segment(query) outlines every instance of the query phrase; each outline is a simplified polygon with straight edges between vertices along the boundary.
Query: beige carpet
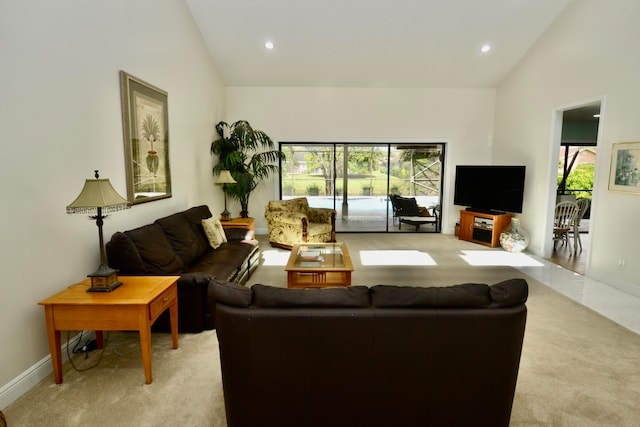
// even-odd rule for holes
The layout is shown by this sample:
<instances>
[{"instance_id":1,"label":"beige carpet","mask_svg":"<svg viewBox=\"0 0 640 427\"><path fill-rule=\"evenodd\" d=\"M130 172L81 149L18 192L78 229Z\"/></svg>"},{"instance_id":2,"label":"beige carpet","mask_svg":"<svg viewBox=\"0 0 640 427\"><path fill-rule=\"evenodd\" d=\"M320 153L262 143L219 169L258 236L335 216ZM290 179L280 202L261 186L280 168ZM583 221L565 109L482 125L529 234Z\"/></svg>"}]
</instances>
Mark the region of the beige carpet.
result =
<instances>
[{"instance_id":1,"label":"beige carpet","mask_svg":"<svg viewBox=\"0 0 640 427\"><path fill-rule=\"evenodd\" d=\"M482 246L460 241L451 236L427 235L348 234L338 236L340 241L347 242L356 268L353 278L354 284L392 284L433 286L460 283L468 281L490 283L513 277L525 277L530 284L529 313L511 426L640 426L640 336L565 297L510 267L470 267L460 257L460 250L484 250ZM145 386L137 333L124 332L110 333L102 359L96 350L86 360L81 354L73 357L79 369L100 362L96 368L78 372L68 363L64 365L64 383L55 386L52 374L4 411L10 426L226 426L215 330L198 334L180 334L179 350L171 350L170 334L153 334L153 383ZM250 282L286 286L286 279L281 262L286 259L288 252L271 248L262 241L264 262ZM414 256L429 255L434 265L407 266L361 265L361 255L381 248L393 251L378 259L408 261Z\"/></svg>"}]
</instances>

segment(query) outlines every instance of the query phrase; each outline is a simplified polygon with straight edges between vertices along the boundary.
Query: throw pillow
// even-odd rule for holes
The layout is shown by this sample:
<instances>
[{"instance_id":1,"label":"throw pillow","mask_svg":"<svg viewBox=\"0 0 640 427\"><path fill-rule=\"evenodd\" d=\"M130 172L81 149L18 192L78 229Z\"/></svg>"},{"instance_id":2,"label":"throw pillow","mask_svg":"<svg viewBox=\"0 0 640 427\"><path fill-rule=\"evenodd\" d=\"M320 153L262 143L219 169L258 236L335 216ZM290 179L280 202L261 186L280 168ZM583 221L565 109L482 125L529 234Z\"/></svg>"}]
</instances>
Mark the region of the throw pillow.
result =
<instances>
[{"instance_id":1,"label":"throw pillow","mask_svg":"<svg viewBox=\"0 0 640 427\"><path fill-rule=\"evenodd\" d=\"M420 215L420 216L425 217L429 217L432 215L426 207L419 206L418 208Z\"/></svg>"},{"instance_id":2,"label":"throw pillow","mask_svg":"<svg viewBox=\"0 0 640 427\"><path fill-rule=\"evenodd\" d=\"M215 249L219 247L223 243L227 241L226 236L224 233L224 230L219 220L215 218L211 217L212 218L202 219L202 225L206 236L209 241L210 246Z\"/></svg>"}]
</instances>

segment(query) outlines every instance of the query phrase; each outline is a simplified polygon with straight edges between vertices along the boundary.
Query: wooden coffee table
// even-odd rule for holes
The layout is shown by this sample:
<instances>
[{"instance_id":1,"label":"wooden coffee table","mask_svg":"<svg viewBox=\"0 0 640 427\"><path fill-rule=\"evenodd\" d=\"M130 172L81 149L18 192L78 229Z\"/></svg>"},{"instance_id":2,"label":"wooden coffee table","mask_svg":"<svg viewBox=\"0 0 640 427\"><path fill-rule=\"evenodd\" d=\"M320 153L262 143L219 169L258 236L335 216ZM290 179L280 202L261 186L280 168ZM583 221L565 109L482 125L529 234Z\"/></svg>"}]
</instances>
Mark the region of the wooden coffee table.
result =
<instances>
[{"instance_id":1,"label":"wooden coffee table","mask_svg":"<svg viewBox=\"0 0 640 427\"><path fill-rule=\"evenodd\" d=\"M288 288L351 286L351 274L354 269L351 260L346 244L342 243L311 243L294 245L285 269L288 275Z\"/></svg>"},{"instance_id":2,"label":"wooden coffee table","mask_svg":"<svg viewBox=\"0 0 640 427\"><path fill-rule=\"evenodd\" d=\"M102 348L102 330L139 330L142 358L146 384L152 383L151 346L151 326L163 311L169 308L173 349L178 349L178 323L177 284L178 276L142 276L140 277L118 277L123 285L110 292L86 292L90 285L90 279L73 285L59 293L39 302L45 310L48 337L54 372L54 377L57 384L62 383L62 366L60 330L95 330L98 348Z\"/></svg>"}]
</instances>

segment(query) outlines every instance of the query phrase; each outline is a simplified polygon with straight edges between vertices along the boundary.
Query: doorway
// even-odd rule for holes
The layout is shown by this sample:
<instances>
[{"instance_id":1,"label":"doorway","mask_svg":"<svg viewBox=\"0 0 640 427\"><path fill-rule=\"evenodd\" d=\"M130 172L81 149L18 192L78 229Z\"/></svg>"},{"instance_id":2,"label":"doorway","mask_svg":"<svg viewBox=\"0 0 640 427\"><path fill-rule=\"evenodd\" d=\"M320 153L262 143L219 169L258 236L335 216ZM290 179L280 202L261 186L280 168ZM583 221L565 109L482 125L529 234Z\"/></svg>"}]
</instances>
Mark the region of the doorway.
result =
<instances>
[{"instance_id":1,"label":"doorway","mask_svg":"<svg viewBox=\"0 0 640 427\"><path fill-rule=\"evenodd\" d=\"M556 193L556 202L567 200L578 202L581 206L585 206L581 213L577 230L572 231L571 236L574 246L577 242L577 248L571 248L566 244L559 244L553 248L549 260L577 273L585 275L590 243L589 235L590 227L590 208L593 197L593 188L597 151L598 134L600 119L601 101L591 103L562 111L562 123L558 161L558 173Z\"/></svg>"},{"instance_id":2,"label":"doorway","mask_svg":"<svg viewBox=\"0 0 640 427\"><path fill-rule=\"evenodd\" d=\"M443 172L445 143L418 143L412 144L390 143L279 143L286 158L280 163L280 198L307 197L310 206L332 208L337 211L336 232L441 232L441 216ZM415 198L418 205L438 213L436 220L423 226L403 227L394 217L389 194Z\"/></svg>"}]
</instances>

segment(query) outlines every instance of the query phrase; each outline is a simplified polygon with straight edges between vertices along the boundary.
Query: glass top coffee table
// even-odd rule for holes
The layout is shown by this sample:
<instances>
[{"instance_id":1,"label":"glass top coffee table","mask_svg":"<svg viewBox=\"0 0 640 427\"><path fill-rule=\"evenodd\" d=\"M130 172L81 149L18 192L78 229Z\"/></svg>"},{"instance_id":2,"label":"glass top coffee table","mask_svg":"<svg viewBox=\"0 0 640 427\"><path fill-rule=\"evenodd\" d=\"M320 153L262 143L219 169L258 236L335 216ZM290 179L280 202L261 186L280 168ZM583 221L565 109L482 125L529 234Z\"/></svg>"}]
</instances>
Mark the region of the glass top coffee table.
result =
<instances>
[{"instance_id":1,"label":"glass top coffee table","mask_svg":"<svg viewBox=\"0 0 640 427\"><path fill-rule=\"evenodd\" d=\"M348 250L345 243L306 243L293 246L288 262L285 268L288 275L288 288L320 287L351 286L351 272L354 270Z\"/></svg>"}]
</instances>

